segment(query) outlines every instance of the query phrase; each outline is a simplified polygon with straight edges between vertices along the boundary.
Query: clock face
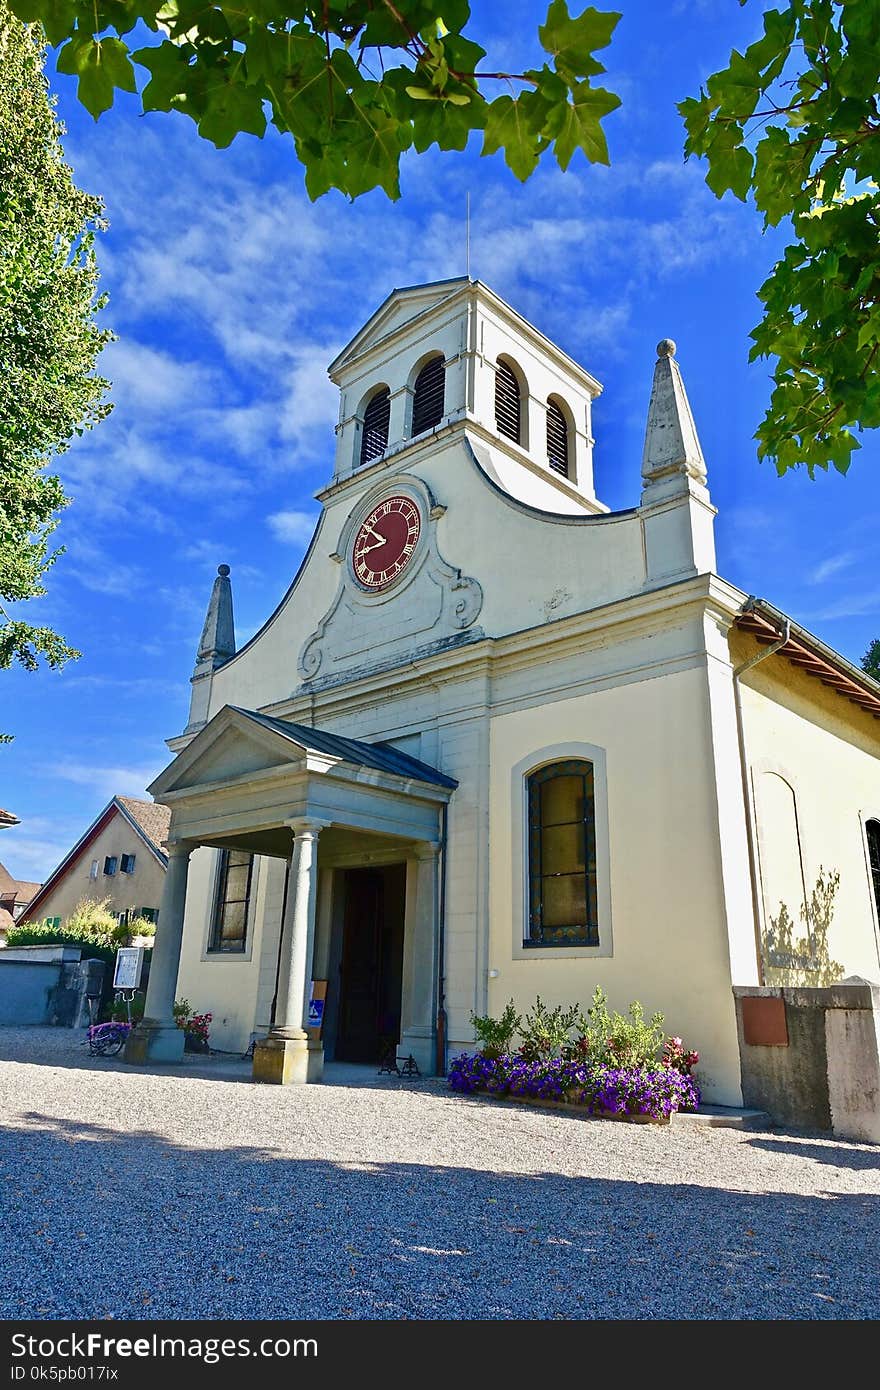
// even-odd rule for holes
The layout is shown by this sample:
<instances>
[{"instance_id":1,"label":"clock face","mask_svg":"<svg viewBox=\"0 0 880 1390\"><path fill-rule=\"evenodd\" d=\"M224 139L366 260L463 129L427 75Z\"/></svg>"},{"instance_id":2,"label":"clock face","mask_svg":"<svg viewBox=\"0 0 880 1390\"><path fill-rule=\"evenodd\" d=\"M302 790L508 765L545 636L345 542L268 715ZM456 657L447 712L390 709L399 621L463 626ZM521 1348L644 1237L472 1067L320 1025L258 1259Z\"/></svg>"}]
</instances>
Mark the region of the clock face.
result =
<instances>
[{"instance_id":1,"label":"clock face","mask_svg":"<svg viewBox=\"0 0 880 1390\"><path fill-rule=\"evenodd\" d=\"M397 578L411 560L418 542L421 526L419 508L406 496L395 495L385 499L375 506L358 528L353 544L352 561L356 577L364 588L375 591L385 588Z\"/></svg>"}]
</instances>

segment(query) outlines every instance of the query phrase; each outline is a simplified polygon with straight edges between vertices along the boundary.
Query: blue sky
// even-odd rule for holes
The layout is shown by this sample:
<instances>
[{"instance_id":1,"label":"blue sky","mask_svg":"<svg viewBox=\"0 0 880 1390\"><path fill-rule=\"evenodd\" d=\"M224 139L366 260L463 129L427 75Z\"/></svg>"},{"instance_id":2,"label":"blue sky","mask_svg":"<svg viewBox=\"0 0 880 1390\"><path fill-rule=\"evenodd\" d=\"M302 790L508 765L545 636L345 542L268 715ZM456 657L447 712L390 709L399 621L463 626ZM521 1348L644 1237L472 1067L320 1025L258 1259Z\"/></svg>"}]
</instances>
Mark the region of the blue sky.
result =
<instances>
[{"instance_id":1,"label":"blue sky","mask_svg":"<svg viewBox=\"0 0 880 1390\"><path fill-rule=\"evenodd\" d=\"M52 75L78 182L105 199L110 225L98 248L109 323L119 336L101 362L114 384L112 417L63 456L60 469L73 500L57 533L68 549L50 578L48 598L28 606L34 618L57 626L84 654L61 673L3 674L0 725L17 736L1 753L0 799L23 823L2 835L0 857L14 875L38 879L46 876L114 792L138 795L169 758L163 741L185 726L194 653L217 563L231 564L239 643L254 632L282 596L310 537L317 508L312 495L330 476L336 401L325 366L394 286L463 273L465 191L472 193L472 270L605 383L594 414L596 491L613 508L637 503L642 440L656 341L674 337L709 468L720 573L749 592L768 598L856 662L880 629L877 527L880 437L866 435L849 477L787 475L758 464L752 438L768 394L768 366L747 364L749 330L759 318L756 291L783 242L762 235L755 210L707 191L702 166L682 160L683 130L674 105L759 33L762 5L740 8L726 0L619 0L623 16L607 56L608 84L624 101L607 122L612 168L590 168L578 155L566 175L548 164L521 186L498 158L480 159L477 150L405 158L399 204L378 193L350 205L335 194L310 205L291 145L273 133L215 152L179 115L138 116L135 99L123 97L96 125L76 104L69 79ZM478 30L495 68L532 66L545 5L510 0L503 6L477 2Z\"/></svg>"}]
</instances>

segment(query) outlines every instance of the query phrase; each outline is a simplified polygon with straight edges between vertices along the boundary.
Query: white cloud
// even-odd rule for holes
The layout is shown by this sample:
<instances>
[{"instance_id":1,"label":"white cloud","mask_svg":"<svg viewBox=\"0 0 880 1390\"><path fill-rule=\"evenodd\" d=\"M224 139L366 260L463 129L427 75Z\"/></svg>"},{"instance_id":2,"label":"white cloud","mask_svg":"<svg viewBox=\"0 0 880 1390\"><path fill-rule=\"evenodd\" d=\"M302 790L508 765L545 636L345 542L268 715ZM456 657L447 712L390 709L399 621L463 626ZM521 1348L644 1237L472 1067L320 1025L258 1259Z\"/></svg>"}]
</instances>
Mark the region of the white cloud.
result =
<instances>
[{"instance_id":1,"label":"white cloud","mask_svg":"<svg viewBox=\"0 0 880 1390\"><path fill-rule=\"evenodd\" d=\"M812 584L821 584L848 568L855 563L857 556L852 552L846 552L830 557L818 565L808 576L808 581Z\"/></svg>"},{"instance_id":2,"label":"white cloud","mask_svg":"<svg viewBox=\"0 0 880 1390\"><path fill-rule=\"evenodd\" d=\"M317 514L299 510L287 510L272 514L267 517L267 522L275 537L282 542L306 546L311 539L317 522Z\"/></svg>"},{"instance_id":3,"label":"white cloud","mask_svg":"<svg viewBox=\"0 0 880 1390\"><path fill-rule=\"evenodd\" d=\"M43 764L40 769L43 776L71 782L91 789L106 802L114 795L122 794L145 798L146 788L154 779L165 763L161 762L132 767L121 765L95 765L70 759L63 759L58 762Z\"/></svg>"}]
</instances>

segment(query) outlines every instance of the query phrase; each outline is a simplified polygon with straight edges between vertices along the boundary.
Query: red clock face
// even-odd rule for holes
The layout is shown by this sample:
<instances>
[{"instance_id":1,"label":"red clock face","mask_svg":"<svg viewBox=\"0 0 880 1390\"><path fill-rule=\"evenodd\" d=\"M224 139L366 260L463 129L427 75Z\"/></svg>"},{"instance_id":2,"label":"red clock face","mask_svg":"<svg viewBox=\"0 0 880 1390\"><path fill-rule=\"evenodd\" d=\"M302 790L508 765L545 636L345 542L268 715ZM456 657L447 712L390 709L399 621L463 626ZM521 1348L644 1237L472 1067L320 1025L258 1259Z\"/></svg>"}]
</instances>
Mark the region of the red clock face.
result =
<instances>
[{"instance_id":1,"label":"red clock face","mask_svg":"<svg viewBox=\"0 0 880 1390\"><path fill-rule=\"evenodd\" d=\"M375 507L360 525L354 539L352 562L358 581L369 590L381 590L394 581L404 569L414 555L420 532L420 513L415 503L405 496L396 495L386 498Z\"/></svg>"}]
</instances>

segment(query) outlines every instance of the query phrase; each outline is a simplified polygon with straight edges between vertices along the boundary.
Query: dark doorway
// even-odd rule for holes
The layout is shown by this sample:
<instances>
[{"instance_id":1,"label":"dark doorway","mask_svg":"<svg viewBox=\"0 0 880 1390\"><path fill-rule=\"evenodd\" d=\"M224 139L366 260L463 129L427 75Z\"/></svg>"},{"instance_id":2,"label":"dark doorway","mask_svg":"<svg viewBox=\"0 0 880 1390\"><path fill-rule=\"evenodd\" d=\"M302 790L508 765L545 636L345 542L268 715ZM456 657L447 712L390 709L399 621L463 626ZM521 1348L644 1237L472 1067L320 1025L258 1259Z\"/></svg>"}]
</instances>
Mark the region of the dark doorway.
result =
<instances>
[{"instance_id":1,"label":"dark doorway","mask_svg":"<svg viewBox=\"0 0 880 1390\"><path fill-rule=\"evenodd\" d=\"M389 1043L400 1040L406 865L399 864L380 868L346 870L345 876L345 906L340 974L340 999L335 1052L335 1059L352 1062L378 1063Z\"/></svg>"}]
</instances>

